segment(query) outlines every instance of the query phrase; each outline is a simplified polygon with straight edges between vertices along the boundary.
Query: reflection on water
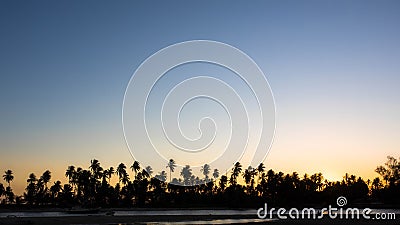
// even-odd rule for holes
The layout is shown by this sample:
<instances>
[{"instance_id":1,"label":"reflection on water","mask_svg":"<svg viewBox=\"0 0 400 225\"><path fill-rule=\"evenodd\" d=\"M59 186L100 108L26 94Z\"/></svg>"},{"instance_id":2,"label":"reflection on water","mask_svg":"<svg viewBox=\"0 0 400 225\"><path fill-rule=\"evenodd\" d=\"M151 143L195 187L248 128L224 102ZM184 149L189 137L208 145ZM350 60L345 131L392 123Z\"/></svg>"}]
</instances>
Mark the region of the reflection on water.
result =
<instances>
[{"instance_id":1,"label":"reflection on water","mask_svg":"<svg viewBox=\"0 0 400 225\"><path fill-rule=\"evenodd\" d=\"M202 220L190 221L170 222L153 222L139 223L135 223L133 224L152 225L188 225L207 224L237 224L256 223L262 223L269 222L274 220L276 219L216 219L214 220ZM132 224L109 224L112 225L134 225Z\"/></svg>"},{"instance_id":2,"label":"reflection on water","mask_svg":"<svg viewBox=\"0 0 400 225\"><path fill-rule=\"evenodd\" d=\"M0 218L13 217L59 217L67 214L63 212L3 212L5 213L0 213Z\"/></svg>"},{"instance_id":3,"label":"reflection on water","mask_svg":"<svg viewBox=\"0 0 400 225\"><path fill-rule=\"evenodd\" d=\"M152 210L144 211L146 210L136 211L115 211L115 216L136 216L134 215L143 216L171 216L178 215L176 216L183 215L203 216L212 215L257 215L257 210L222 210L202 209L200 210L163 210L165 211Z\"/></svg>"},{"instance_id":4,"label":"reflection on water","mask_svg":"<svg viewBox=\"0 0 400 225\"><path fill-rule=\"evenodd\" d=\"M197 216L220 215L257 215L255 210L211 210L202 209L198 210L141 210L121 211L117 211L119 210L114 211L114 216L171 216L188 215ZM77 214L62 212L5 212L0 214L0 218L11 217L57 217L80 216L104 215L108 212L106 212L95 214Z\"/></svg>"},{"instance_id":5,"label":"reflection on water","mask_svg":"<svg viewBox=\"0 0 400 225\"><path fill-rule=\"evenodd\" d=\"M118 211L120 210L113 211L115 216L178 216L183 215L192 216L202 216L239 215L257 215L257 210L222 210L202 209L197 210L142 210ZM13 217L57 217L80 216L108 215L106 211L95 214L72 214L64 212L4 212L0 213L0 218ZM379 213L393 213L400 214L400 209L372 209L372 214Z\"/></svg>"}]
</instances>

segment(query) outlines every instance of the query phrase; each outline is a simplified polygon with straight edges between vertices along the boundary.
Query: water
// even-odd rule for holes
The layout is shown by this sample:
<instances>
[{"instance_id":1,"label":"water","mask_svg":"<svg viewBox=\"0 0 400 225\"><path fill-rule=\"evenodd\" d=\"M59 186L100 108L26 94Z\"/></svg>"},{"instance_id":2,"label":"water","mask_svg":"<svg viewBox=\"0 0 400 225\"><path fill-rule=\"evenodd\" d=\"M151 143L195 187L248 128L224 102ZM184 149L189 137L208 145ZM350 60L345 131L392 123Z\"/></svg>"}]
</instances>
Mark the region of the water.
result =
<instances>
[{"instance_id":1,"label":"water","mask_svg":"<svg viewBox=\"0 0 400 225\"><path fill-rule=\"evenodd\" d=\"M257 210L222 210L201 209L197 210L144 210L120 211L116 210L114 216L172 216L177 215L175 216L184 215L202 216L215 215L257 215ZM57 217L78 216L104 215L107 212L95 214L73 214L62 212L5 212L0 214L0 218L11 217Z\"/></svg>"},{"instance_id":2,"label":"water","mask_svg":"<svg viewBox=\"0 0 400 225\"><path fill-rule=\"evenodd\" d=\"M198 220L174 222L136 222L133 224L144 224L148 225L161 224L231 224L259 223L263 223L275 220L276 219L257 219L257 209L243 210L223 210L201 209L197 209L195 210L132 210L130 211L116 210L114 215L115 217L122 216L147 216L151 217L174 216L184 215L189 216L205 216L202 218L207 218L207 216L226 216L233 215L254 216L254 218L246 219L220 219L206 220L202 219ZM106 212L103 212L95 214L71 214L63 212L0 212L0 218L15 217L21 218L38 217L58 217L81 216L79 217L91 216L106 215ZM372 214L381 213L391 213L400 214L400 209L372 209ZM133 225L130 223L124 223L122 224L111 224L114 225Z\"/></svg>"},{"instance_id":3,"label":"water","mask_svg":"<svg viewBox=\"0 0 400 225\"><path fill-rule=\"evenodd\" d=\"M257 210L223 210L201 209L199 210L169 210L159 211L155 210L145 211L115 211L114 217L115 216L137 216L135 215L142 216L150 216L179 215L190 215L197 216L218 215L257 215Z\"/></svg>"},{"instance_id":4,"label":"water","mask_svg":"<svg viewBox=\"0 0 400 225\"><path fill-rule=\"evenodd\" d=\"M208 224L237 224L256 223L263 223L275 220L276 219L217 219L213 220L202 220L190 221L170 222L152 222L140 223L138 224L147 225L156 225L154 224L161 225L189 225ZM134 225L132 224L110 224L113 225Z\"/></svg>"},{"instance_id":5,"label":"water","mask_svg":"<svg viewBox=\"0 0 400 225\"><path fill-rule=\"evenodd\" d=\"M266 222L271 220L261 219L257 219L257 210L221 210L201 209L196 210L150 210L114 211L114 217L123 216L147 216L151 217L174 216L178 216L182 215L189 216L205 216L202 218L207 218L207 216L220 216L239 215L248 216L246 215L254 216L254 218L248 219L216 219L208 220L202 219L189 221L163 222L142 222L115 224L109 224L112 225L123 225L144 224L148 225L161 224L169 225L174 224L180 225L191 224L238 224L253 223ZM0 213L0 218L13 217L25 218L44 217L60 217L79 216L83 217L87 216L106 215L106 212L102 212L97 214L73 214L62 212L8 212L4 213ZM91 225L90 223L85 225Z\"/></svg>"},{"instance_id":6,"label":"water","mask_svg":"<svg viewBox=\"0 0 400 225\"><path fill-rule=\"evenodd\" d=\"M197 209L195 210L132 210L128 211L122 210L116 210L114 216L169 216L190 215L197 216L220 215L257 215L257 209L241 210L224 210L202 209ZM2 212L0 214L0 218L13 217L57 217L80 216L105 215L107 212L103 212L96 214L73 214L62 212ZM379 213L393 213L400 214L400 209L372 209L372 214Z\"/></svg>"}]
</instances>

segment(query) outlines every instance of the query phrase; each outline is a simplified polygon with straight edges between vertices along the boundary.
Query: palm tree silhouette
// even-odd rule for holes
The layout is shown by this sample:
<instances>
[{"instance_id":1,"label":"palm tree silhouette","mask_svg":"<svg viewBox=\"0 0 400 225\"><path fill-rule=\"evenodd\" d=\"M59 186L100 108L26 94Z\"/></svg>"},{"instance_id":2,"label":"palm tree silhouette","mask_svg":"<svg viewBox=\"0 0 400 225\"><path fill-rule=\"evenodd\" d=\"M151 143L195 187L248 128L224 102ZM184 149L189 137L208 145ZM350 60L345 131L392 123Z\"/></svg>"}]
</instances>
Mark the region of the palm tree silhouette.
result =
<instances>
[{"instance_id":1,"label":"palm tree silhouette","mask_svg":"<svg viewBox=\"0 0 400 225\"><path fill-rule=\"evenodd\" d=\"M119 177L119 182L117 183L120 183L124 178L127 174L126 169L126 167L124 163L120 163L117 168L116 171L116 173Z\"/></svg>"},{"instance_id":2,"label":"palm tree silhouette","mask_svg":"<svg viewBox=\"0 0 400 225\"><path fill-rule=\"evenodd\" d=\"M168 164L167 164L166 168L169 168L170 172L170 184L171 182L172 177L171 173L174 172L176 165L175 161L172 159L170 159Z\"/></svg>"},{"instance_id":3,"label":"palm tree silhouette","mask_svg":"<svg viewBox=\"0 0 400 225\"><path fill-rule=\"evenodd\" d=\"M69 183L73 183L73 178L75 174L76 170L75 172L75 166L71 165L70 165L66 171L65 176L69 178L68 179Z\"/></svg>"},{"instance_id":4,"label":"palm tree silhouette","mask_svg":"<svg viewBox=\"0 0 400 225\"><path fill-rule=\"evenodd\" d=\"M11 187L10 184L13 179L14 179L13 172L11 170L7 170L3 176L3 179L8 183L8 187L12 188Z\"/></svg>"},{"instance_id":5,"label":"palm tree silhouette","mask_svg":"<svg viewBox=\"0 0 400 225\"><path fill-rule=\"evenodd\" d=\"M237 178L240 174L242 171L242 165L238 162L237 161L234 165L233 169L232 167L232 172L231 177L229 183L230 181L231 185L236 185L237 183Z\"/></svg>"},{"instance_id":6,"label":"palm tree silhouette","mask_svg":"<svg viewBox=\"0 0 400 225\"><path fill-rule=\"evenodd\" d=\"M164 171L162 171L157 175L154 177L163 182L165 182L167 178L167 173Z\"/></svg>"},{"instance_id":7,"label":"palm tree silhouette","mask_svg":"<svg viewBox=\"0 0 400 225\"><path fill-rule=\"evenodd\" d=\"M0 183L0 197L5 193L5 189L2 183Z\"/></svg>"},{"instance_id":8,"label":"palm tree silhouette","mask_svg":"<svg viewBox=\"0 0 400 225\"><path fill-rule=\"evenodd\" d=\"M35 174L33 173L31 173L28 178L27 180L28 186L27 184L26 192L24 195L24 199L31 205L33 205L38 191L38 186L36 183L38 180Z\"/></svg>"},{"instance_id":9,"label":"palm tree silhouette","mask_svg":"<svg viewBox=\"0 0 400 225\"><path fill-rule=\"evenodd\" d=\"M103 175L102 173L102 177L103 181L101 182L106 182L107 179L109 184L110 182L111 177L115 172L113 167L109 167L111 168L104 170Z\"/></svg>"},{"instance_id":10,"label":"palm tree silhouette","mask_svg":"<svg viewBox=\"0 0 400 225\"><path fill-rule=\"evenodd\" d=\"M73 193L73 189L71 185L69 184L64 184L62 189L61 190L60 196L61 200L67 203L71 203L73 200L74 195Z\"/></svg>"},{"instance_id":11,"label":"palm tree silhouette","mask_svg":"<svg viewBox=\"0 0 400 225\"><path fill-rule=\"evenodd\" d=\"M76 185L76 177L77 173L75 169L75 166L72 165L68 166L68 167L66 171L65 176L66 178L67 176L69 184L73 187L71 188L76 188L75 183Z\"/></svg>"},{"instance_id":12,"label":"palm tree silhouette","mask_svg":"<svg viewBox=\"0 0 400 225\"><path fill-rule=\"evenodd\" d=\"M263 163L260 163L258 167L257 166L258 178L258 182L261 178L261 177L265 170L265 167Z\"/></svg>"},{"instance_id":13,"label":"palm tree silhouette","mask_svg":"<svg viewBox=\"0 0 400 225\"><path fill-rule=\"evenodd\" d=\"M218 184L211 182L204 184L202 179L196 176L189 165L184 166L180 172L183 179L172 178L172 173L176 167L175 161L171 159L167 166L170 171L170 183L166 183L167 177L167 171L162 171L151 178L153 170L150 166L137 170L136 180L130 181L125 164L120 163L116 170L120 180L114 187L109 184L111 176L115 172L113 166L103 171L98 161L93 159L88 169L76 168L70 165L65 172L69 184L63 184L57 180L48 190L47 186L52 178L50 170L46 170L39 178L34 173L30 174L27 180L27 187L22 195L16 196L13 192L10 185L14 178L12 170L5 171L3 178L8 184L7 188L0 183L0 196L5 204L28 204L34 206L41 206L48 205L65 207L78 206L88 207L139 206L160 206L174 202L174 206L183 207L190 205L192 201L198 199L204 202L205 206L214 204L231 207L243 206L252 207L260 201L267 201L277 205L290 205L298 203L316 204L320 202L326 202L336 198L340 194L351 200L376 199L385 203L393 202L396 206L400 203L398 199L400 183L396 182L400 168L400 164L392 158L389 158L389 162L379 170L381 178L375 178L370 182L366 182L360 177L346 173L341 181L331 182L324 179L321 173L299 177L297 172L287 174L280 172L274 172L271 168L267 173L262 163L256 168L249 167L242 172L242 165L237 161L231 171L230 178L225 175L221 176ZM210 166L206 164L200 167L206 182L211 176L216 180L219 176L218 169L211 170ZM241 185L241 175L246 185ZM384 173L382 168L393 171ZM257 175L259 183L254 186ZM384 185L383 180L388 180L388 184ZM95 178L101 175L101 180ZM120 187L121 181L124 185Z\"/></svg>"},{"instance_id":14,"label":"palm tree silhouette","mask_svg":"<svg viewBox=\"0 0 400 225\"><path fill-rule=\"evenodd\" d=\"M245 181L246 184L249 185L251 181L252 175L252 168L250 165L247 170L246 168L243 174L243 177Z\"/></svg>"},{"instance_id":15,"label":"palm tree silhouette","mask_svg":"<svg viewBox=\"0 0 400 225\"><path fill-rule=\"evenodd\" d=\"M201 166L200 172L202 172L202 173L205 177L205 183L209 182L208 181L208 174L210 173L210 169L211 169L209 165L207 164L203 164L205 165Z\"/></svg>"},{"instance_id":16,"label":"palm tree silhouette","mask_svg":"<svg viewBox=\"0 0 400 225\"><path fill-rule=\"evenodd\" d=\"M108 170L108 181L110 184L110 180L112 176L115 172L115 171L114 167L110 167Z\"/></svg>"},{"instance_id":17,"label":"palm tree silhouette","mask_svg":"<svg viewBox=\"0 0 400 225\"><path fill-rule=\"evenodd\" d=\"M150 175L149 170L152 174L152 170L151 166L148 171L147 168L147 166L146 168L142 170L141 174L140 179L146 179L150 177Z\"/></svg>"},{"instance_id":18,"label":"palm tree silhouette","mask_svg":"<svg viewBox=\"0 0 400 225\"><path fill-rule=\"evenodd\" d=\"M91 159L91 163L90 167L89 167L91 171L94 178L96 179L100 179L102 176L103 169L100 165L100 163L97 159L93 159L92 161Z\"/></svg>"},{"instance_id":19,"label":"palm tree silhouette","mask_svg":"<svg viewBox=\"0 0 400 225\"><path fill-rule=\"evenodd\" d=\"M180 175L183 177L184 181L184 185L189 185L191 184L192 170L190 167L190 165L186 165L186 166L182 168Z\"/></svg>"},{"instance_id":20,"label":"palm tree silhouette","mask_svg":"<svg viewBox=\"0 0 400 225\"><path fill-rule=\"evenodd\" d=\"M6 202L12 203L13 201L14 203L14 198L15 196L10 186L8 186L8 188L7 186L4 194L6 197Z\"/></svg>"},{"instance_id":21,"label":"palm tree silhouette","mask_svg":"<svg viewBox=\"0 0 400 225\"><path fill-rule=\"evenodd\" d=\"M137 173L140 169L140 163L138 161L134 161L134 162L130 168L131 168L131 169L135 174L135 180L137 176Z\"/></svg>"},{"instance_id":22,"label":"palm tree silhouette","mask_svg":"<svg viewBox=\"0 0 400 225\"><path fill-rule=\"evenodd\" d=\"M130 182L129 175L129 174L125 172L123 175L122 180L121 180L124 185L128 184Z\"/></svg>"},{"instance_id":23,"label":"palm tree silhouette","mask_svg":"<svg viewBox=\"0 0 400 225\"><path fill-rule=\"evenodd\" d=\"M146 171L149 176L150 178L153 173L153 170L151 166L146 166L144 170Z\"/></svg>"},{"instance_id":24,"label":"palm tree silhouette","mask_svg":"<svg viewBox=\"0 0 400 225\"><path fill-rule=\"evenodd\" d=\"M227 176L223 175L222 175L219 183L220 189L221 191L225 191L224 190L227 185L228 180Z\"/></svg>"},{"instance_id":25,"label":"palm tree silhouette","mask_svg":"<svg viewBox=\"0 0 400 225\"><path fill-rule=\"evenodd\" d=\"M56 181L50 188L50 192L51 194L53 199L56 199L58 196L60 191L62 190L61 181Z\"/></svg>"},{"instance_id":26,"label":"palm tree silhouette","mask_svg":"<svg viewBox=\"0 0 400 225\"><path fill-rule=\"evenodd\" d=\"M219 170L218 169L214 169L214 170L212 175L215 180L219 177Z\"/></svg>"},{"instance_id":27,"label":"palm tree silhouette","mask_svg":"<svg viewBox=\"0 0 400 225\"><path fill-rule=\"evenodd\" d=\"M45 186L46 190L47 188L47 184L51 179L51 172L48 170L46 170L42 175L40 178L43 182Z\"/></svg>"}]
</instances>

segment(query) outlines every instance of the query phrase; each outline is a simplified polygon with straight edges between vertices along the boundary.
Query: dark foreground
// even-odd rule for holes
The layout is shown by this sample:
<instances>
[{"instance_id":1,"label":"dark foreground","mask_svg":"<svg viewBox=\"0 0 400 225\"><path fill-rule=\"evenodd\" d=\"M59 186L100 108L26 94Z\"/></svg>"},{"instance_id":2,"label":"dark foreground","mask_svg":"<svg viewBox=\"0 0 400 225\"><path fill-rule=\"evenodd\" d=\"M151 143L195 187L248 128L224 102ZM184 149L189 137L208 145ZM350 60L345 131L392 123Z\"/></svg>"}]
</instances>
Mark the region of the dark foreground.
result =
<instances>
[{"instance_id":1,"label":"dark foreground","mask_svg":"<svg viewBox=\"0 0 400 225\"><path fill-rule=\"evenodd\" d=\"M327 218L316 220L305 219L297 220L259 220L256 216L248 215L212 215L208 216L188 215L176 215L154 216L145 215L135 216L114 216L100 215L60 217L30 217L20 218L16 217L10 218L0 218L0 225L23 224L57 225L75 224L86 225L102 224L100 225L113 224L111 225L149 224L241 224L245 223L250 224L287 224L304 225L308 224L345 225L386 225L400 225L400 216L398 213L395 220L368 220L362 219L358 220L354 219L334 219Z\"/></svg>"}]
</instances>

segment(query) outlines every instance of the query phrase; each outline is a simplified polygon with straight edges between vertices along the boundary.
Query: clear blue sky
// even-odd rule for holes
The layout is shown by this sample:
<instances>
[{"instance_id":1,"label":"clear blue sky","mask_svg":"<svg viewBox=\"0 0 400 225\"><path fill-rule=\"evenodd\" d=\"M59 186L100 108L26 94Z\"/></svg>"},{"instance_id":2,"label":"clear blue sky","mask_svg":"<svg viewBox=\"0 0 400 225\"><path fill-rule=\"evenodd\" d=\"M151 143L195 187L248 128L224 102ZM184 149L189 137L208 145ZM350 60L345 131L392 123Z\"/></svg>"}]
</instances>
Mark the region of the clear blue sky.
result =
<instances>
[{"instance_id":1,"label":"clear blue sky","mask_svg":"<svg viewBox=\"0 0 400 225\"><path fill-rule=\"evenodd\" d=\"M197 2L177 1L116 1L0 1L0 170L11 169L16 173L16 182L24 183L29 171L39 173L48 168L54 170L55 175L62 176L68 164L85 165L95 157L105 164L114 166L121 161L130 164L130 156L123 140L121 121L121 107L125 88L132 74L142 61L159 49L178 42L195 39L207 39L225 42L242 50L254 59L267 76L275 96L277 111L277 130L275 143L266 162L270 167L290 172L294 170L311 173L321 171L333 178L339 178L345 170L365 176L372 176L375 166L385 161L386 154L398 156L400 144L399 100L400 94L400 1L394 1L204 1Z\"/></svg>"}]
</instances>

